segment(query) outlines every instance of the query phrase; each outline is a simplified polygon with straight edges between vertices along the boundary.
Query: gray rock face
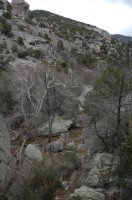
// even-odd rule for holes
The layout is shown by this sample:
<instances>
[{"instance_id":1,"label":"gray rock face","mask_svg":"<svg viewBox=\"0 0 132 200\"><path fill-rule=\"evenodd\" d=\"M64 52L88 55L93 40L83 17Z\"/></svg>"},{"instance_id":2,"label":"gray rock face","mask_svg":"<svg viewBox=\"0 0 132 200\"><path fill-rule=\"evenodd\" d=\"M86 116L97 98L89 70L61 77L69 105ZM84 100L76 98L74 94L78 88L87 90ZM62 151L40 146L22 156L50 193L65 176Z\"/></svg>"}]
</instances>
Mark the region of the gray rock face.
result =
<instances>
[{"instance_id":1,"label":"gray rock face","mask_svg":"<svg viewBox=\"0 0 132 200\"><path fill-rule=\"evenodd\" d=\"M41 151L36 147L34 146L36 145L29 144L26 148L24 154L28 159L36 161L42 161L42 157L43 159Z\"/></svg>"},{"instance_id":2,"label":"gray rock face","mask_svg":"<svg viewBox=\"0 0 132 200\"><path fill-rule=\"evenodd\" d=\"M71 194L69 200L77 199L78 200L105 200L105 196L102 194L93 189L89 188L86 186L81 186L80 188L75 190L74 193L75 194Z\"/></svg>"},{"instance_id":3,"label":"gray rock face","mask_svg":"<svg viewBox=\"0 0 132 200\"><path fill-rule=\"evenodd\" d=\"M116 169L119 163L119 159L118 157L114 157L114 155L105 153L99 153L101 154L97 154L94 159L93 162L91 170L85 182L85 184L91 187L93 187L100 188L104 186L104 184L108 184L114 182L116 178L117 177L112 176L113 173Z\"/></svg>"},{"instance_id":4,"label":"gray rock face","mask_svg":"<svg viewBox=\"0 0 132 200\"><path fill-rule=\"evenodd\" d=\"M0 113L0 187L3 186L4 181L6 181L6 176L8 172L9 168L10 169L9 165L10 159L10 136L6 126Z\"/></svg>"},{"instance_id":5,"label":"gray rock face","mask_svg":"<svg viewBox=\"0 0 132 200\"><path fill-rule=\"evenodd\" d=\"M93 90L93 86L89 85L83 85L82 88L82 92L79 98L79 109L82 110L83 110L83 107L86 95Z\"/></svg>"}]
</instances>

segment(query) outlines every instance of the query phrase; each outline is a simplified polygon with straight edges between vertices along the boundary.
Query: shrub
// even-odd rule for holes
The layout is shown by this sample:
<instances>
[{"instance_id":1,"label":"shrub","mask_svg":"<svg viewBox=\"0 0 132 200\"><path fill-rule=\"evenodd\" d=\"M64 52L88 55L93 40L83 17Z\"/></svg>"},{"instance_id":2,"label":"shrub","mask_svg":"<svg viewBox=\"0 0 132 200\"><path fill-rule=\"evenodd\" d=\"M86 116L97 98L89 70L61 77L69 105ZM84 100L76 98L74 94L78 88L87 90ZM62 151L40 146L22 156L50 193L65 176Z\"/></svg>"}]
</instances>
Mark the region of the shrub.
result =
<instances>
[{"instance_id":1,"label":"shrub","mask_svg":"<svg viewBox=\"0 0 132 200\"><path fill-rule=\"evenodd\" d=\"M17 53L18 52L18 48L17 45L13 44L13 47L12 45L11 49L13 53Z\"/></svg>"},{"instance_id":2,"label":"shrub","mask_svg":"<svg viewBox=\"0 0 132 200\"><path fill-rule=\"evenodd\" d=\"M0 200L7 200L7 199L3 191L1 191L0 194Z\"/></svg>"},{"instance_id":3,"label":"shrub","mask_svg":"<svg viewBox=\"0 0 132 200\"><path fill-rule=\"evenodd\" d=\"M12 31L12 27L11 24L10 24L2 17L0 17L0 29L1 33L2 33L7 36L10 37L12 36L11 29Z\"/></svg>"},{"instance_id":4,"label":"shrub","mask_svg":"<svg viewBox=\"0 0 132 200\"><path fill-rule=\"evenodd\" d=\"M11 19L11 13L7 11L8 12L4 12L2 16L7 19Z\"/></svg>"},{"instance_id":5,"label":"shrub","mask_svg":"<svg viewBox=\"0 0 132 200\"><path fill-rule=\"evenodd\" d=\"M57 50L60 51L64 50L64 48L63 41L59 39L57 42Z\"/></svg>"},{"instance_id":6,"label":"shrub","mask_svg":"<svg viewBox=\"0 0 132 200\"><path fill-rule=\"evenodd\" d=\"M35 57L37 59L43 58L44 56L43 51L40 49L35 49L37 50L33 50L32 54L33 52L33 57Z\"/></svg>"},{"instance_id":7,"label":"shrub","mask_svg":"<svg viewBox=\"0 0 132 200\"><path fill-rule=\"evenodd\" d=\"M4 2L1 0L0 1L0 9L4 9Z\"/></svg>"},{"instance_id":8,"label":"shrub","mask_svg":"<svg viewBox=\"0 0 132 200\"><path fill-rule=\"evenodd\" d=\"M65 60L61 62L61 66L64 68L67 68L68 66L68 61Z\"/></svg>"},{"instance_id":9,"label":"shrub","mask_svg":"<svg viewBox=\"0 0 132 200\"><path fill-rule=\"evenodd\" d=\"M81 164L81 162L75 151L71 151L73 152L66 152L64 156L64 158L68 167L69 171L72 172L75 170L78 170L80 168Z\"/></svg>"},{"instance_id":10,"label":"shrub","mask_svg":"<svg viewBox=\"0 0 132 200\"><path fill-rule=\"evenodd\" d=\"M21 52L17 52L19 53L17 54L19 58L26 58L24 57L28 56L28 52L26 51L19 51Z\"/></svg>"},{"instance_id":11,"label":"shrub","mask_svg":"<svg viewBox=\"0 0 132 200\"><path fill-rule=\"evenodd\" d=\"M23 46L24 44L23 39L20 35L20 37L18 37L17 42L20 46Z\"/></svg>"},{"instance_id":12,"label":"shrub","mask_svg":"<svg viewBox=\"0 0 132 200\"><path fill-rule=\"evenodd\" d=\"M44 36L45 39L50 42L51 40L51 39L47 33L45 33Z\"/></svg>"},{"instance_id":13,"label":"shrub","mask_svg":"<svg viewBox=\"0 0 132 200\"><path fill-rule=\"evenodd\" d=\"M39 23L39 27L43 28L47 28L46 27L45 23L41 22Z\"/></svg>"},{"instance_id":14,"label":"shrub","mask_svg":"<svg viewBox=\"0 0 132 200\"><path fill-rule=\"evenodd\" d=\"M44 200L42 199L49 200L53 200L54 198L54 194L57 188L60 187L59 176L57 170L52 163L46 160L39 164L34 165L28 178L25 182L23 188L22 194L20 199L23 200Z\"/></svg>"},{"instance_id":15,"label":"shrub","mask_svg":"<svg viewBox=\"0 0 132 200\"><path fill-rule=\"evenodd\" d=\"M10 3L7 1L6 10L11 13L12 8Z\"/></svg>"}]
</instances>

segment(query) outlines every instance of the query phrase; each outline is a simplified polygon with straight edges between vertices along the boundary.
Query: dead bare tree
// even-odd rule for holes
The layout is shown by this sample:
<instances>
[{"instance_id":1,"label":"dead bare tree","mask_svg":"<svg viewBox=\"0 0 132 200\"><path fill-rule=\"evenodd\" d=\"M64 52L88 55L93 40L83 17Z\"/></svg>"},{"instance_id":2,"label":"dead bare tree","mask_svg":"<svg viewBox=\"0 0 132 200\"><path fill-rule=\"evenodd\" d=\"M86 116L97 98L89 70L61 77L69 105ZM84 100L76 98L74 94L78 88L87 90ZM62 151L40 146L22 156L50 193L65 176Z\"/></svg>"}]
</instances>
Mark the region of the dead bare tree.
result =
<instances>
[{"instance_id":1,"label":"dead bare tree","mask_svg":"<svg viewBox=\"0 0 132 200\"><path fill-rule=\"evenodd\" d=\"M52 127L53 121L58 110L62 104L62 96L61 94L58 98L58 95L62 89L66 87L65 83L57 82L51 73L51 70L52 62L49 61L47 65L45 67L43 63L35 68L26 71L22 70L19 75L17 75L20 87L21 103L21 109L25 120L25 124L28 128L28 118L32 118L33 120L32 129L37 133L38 126L39 120L41 117L41 112L44 111L44 115L46 116L48 125L48 138L49 142L51 141ZM28 110L26 104L26 99L27 101L29 106L27 106L32 108ZM56 64L55 62L54 65Z\"/></svg>"}]
</instances>

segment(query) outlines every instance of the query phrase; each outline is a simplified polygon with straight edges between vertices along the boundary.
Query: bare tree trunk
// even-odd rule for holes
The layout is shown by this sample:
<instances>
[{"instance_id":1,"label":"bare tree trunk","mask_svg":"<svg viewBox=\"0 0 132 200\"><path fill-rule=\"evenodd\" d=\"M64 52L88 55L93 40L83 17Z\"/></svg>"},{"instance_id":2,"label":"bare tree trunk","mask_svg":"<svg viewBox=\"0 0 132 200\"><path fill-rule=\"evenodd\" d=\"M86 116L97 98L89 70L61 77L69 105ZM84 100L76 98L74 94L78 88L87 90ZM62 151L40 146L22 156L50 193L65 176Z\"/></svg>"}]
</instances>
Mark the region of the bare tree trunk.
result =
<instances>
[{"instance_id":1,"label":"bare tree trunk","mask_svg":"<svg viewBox=\"0 0 132 200\"><path fill-rule=\"evenodd\" d=\"M124 75L122 80L120 92L118 100L117 114L117 122L115 134L117 136L118 135L121 123L121 113L122 101L122 97L124 82Z\"/></svg>"}]
</instances>

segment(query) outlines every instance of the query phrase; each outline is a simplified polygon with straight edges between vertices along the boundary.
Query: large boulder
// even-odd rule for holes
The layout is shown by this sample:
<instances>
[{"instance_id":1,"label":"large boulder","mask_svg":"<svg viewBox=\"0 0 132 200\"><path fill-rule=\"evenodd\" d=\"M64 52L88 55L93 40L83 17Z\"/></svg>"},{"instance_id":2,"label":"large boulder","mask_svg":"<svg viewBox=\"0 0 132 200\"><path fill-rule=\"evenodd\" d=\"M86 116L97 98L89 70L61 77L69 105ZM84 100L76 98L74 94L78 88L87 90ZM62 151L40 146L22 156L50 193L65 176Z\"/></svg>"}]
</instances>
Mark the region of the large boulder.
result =
<instances>
[{"instance_id":1,"label":"large boulder","mask_svg":"<svg viewBox=\"0 0 132 200\"><path fill-rule=\"evenodd\" d=\"M80 200L105 200L105 196L102 194L93 189L90 188L86 186L82 186L78 189L75 189L74 194L71 194L69 198L69 200L77 200L75 199Z\"/></svg>"},{"instance_id":2,"label":"large boulder","mask_svg":"<svg viewBox=\"0 0 132 200\"><path fill-rule=\"evenodd\" d=\"M55 135L63 133L68 132L68 129L73 125L73 121L69 119L65 120L60 117L55 117L54 121L52 125L52 135ZM39 128L39 134L42 135L47 135L48 133L48 128L49 130L48 125L48 123L45 124L45 125Z\"/></svg>"},{"instance_id":3,"label":"large boulder","mask_svg":"<svg viewBox=\"0 0 132 200\"><path fill-rule=\"evenodd\" d=\"M0 113L0 188L2 185L2 188L5 181L6 181L7 175L10 169L10 165L9 167L10 161L10 135L7 128L1 115Z\"/></svg>"},{"instance_id":4,"label":"large boulder","mask_svg":"<svg viewBox=\"0 0 132 200\"><path fill-rule=\"evenodd\" d=\"M41 151L34 145L30 144L26 147L24 154L28 159L35 161L42 161L42 157L43 158Z\"/></svg>"},{"instance_id":5,"label":"large boulder","mask_svg":"<svg viewBox=\"0 0 132 200\"><path fill-rule=\"evenodd\" d=\"M16 15L18 15L24 18L26 18L29 12L29 4L24 0L12 0L11 6L12 6L13 13Z\"/></svg>"}]
</instances>

